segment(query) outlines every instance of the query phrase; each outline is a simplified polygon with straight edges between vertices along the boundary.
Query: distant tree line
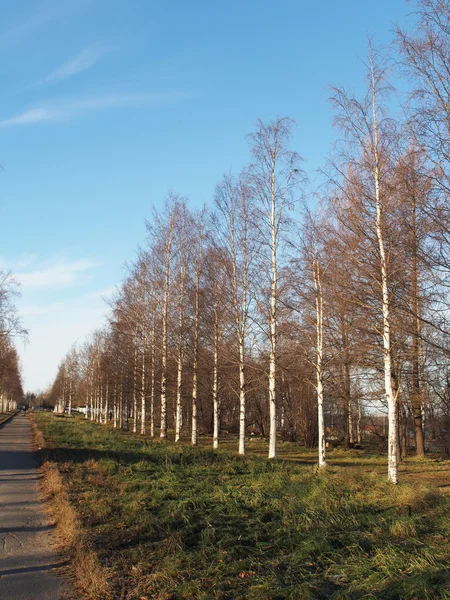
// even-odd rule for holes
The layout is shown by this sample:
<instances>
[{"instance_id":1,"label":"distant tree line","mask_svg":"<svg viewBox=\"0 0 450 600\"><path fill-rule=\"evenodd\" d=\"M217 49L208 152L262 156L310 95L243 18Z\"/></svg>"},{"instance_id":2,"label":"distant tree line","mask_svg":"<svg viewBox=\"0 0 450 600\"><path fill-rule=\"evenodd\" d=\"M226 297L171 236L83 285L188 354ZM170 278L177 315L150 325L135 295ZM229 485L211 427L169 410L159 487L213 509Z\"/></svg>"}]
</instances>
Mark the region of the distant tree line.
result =
<instances>
[{"instance_id":1,"label":"distant tree line","mask_svg":"<svg viewBox=\"0 0 450 600\"><path fill-rule=\"evenodd\" d=\"M0 270L0 413L14 410L22 404L24 395L22 385L22 377L19 357L14 342L15 336L27 336L17 312L15 302L19 294L18 287L10 272Z\"/></svg>"}]
</instances>

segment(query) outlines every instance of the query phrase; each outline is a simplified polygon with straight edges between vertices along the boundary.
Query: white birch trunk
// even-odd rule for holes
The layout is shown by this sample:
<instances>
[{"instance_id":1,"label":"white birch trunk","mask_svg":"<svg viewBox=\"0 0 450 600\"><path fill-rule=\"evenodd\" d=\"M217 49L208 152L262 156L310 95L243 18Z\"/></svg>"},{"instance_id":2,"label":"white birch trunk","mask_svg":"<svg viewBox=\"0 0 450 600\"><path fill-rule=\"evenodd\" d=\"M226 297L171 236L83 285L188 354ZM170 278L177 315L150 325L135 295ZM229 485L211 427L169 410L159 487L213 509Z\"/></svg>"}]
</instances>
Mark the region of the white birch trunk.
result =
<instances>
[{"instance_id":1,"label":"white birch trunk","mask_svg":"<svg viewBox=\"0 0 450 600\"><path fill-rule=\"evenodd\" d=\"M72 376L70 373L69 378L69 395L68 410L68 414L71 415L72 413L72 401L73 393L72 380Z\"/></svg>"},{"instance_id":2,"label":"white birch trunk","mask_svg":"<svg viewBox=\"0 0 450 600\"><path fill-rule=\"evenodd\" d=\"M313 273L316 297L316 385L317 395L318 417L318 454L319 468L326 468L326 444L324 420L323 399L323 298L321 277L319 260L315 259L313 266Z\"/></svg>"},{"instance_id":3,"label":"white birch trunk","mask_svg":"<svg viewBox=\"0 0 450 600\"><path fill-rule=\"evenodd\" d=\"M213 386L212 390L213 404L213 448L217 449L219 445L219 406L218 389L219 385L218 374L219 350L219 330L217 308L217 306L215 312L214 335L214 350L213 373Z\"/></svg>"},{"instance_id":4,"label":"white birch trunk","mask_svg":"<svg viewBox=\"0 0 450 600\"><path fill-rule=\"evenodd\" d=\"M353 417L352 406L351 395L349 395L348 398L348 420L349 440L350 444L354 444L353 423Z\"/></svg>"},{"instance_id":5,"label":"white birch trunk","mask_svg":"<svg viewBox=\"0 0 450 600\"><path fill-rule=\"evenodd\" d=\"M162 326L162 335L161 378L161 417L160 436L163 440L167 438L167 378L166 374L167 368L167 344L168 310L169 294L170 272L171 237L170 236L169 244L166 255L165 274L164 296L163 303Z\"/></svg>"},{"instance_id":6,"label":"white birch trunk","mask_svg":"<svg viewBox=\"0 0 450 600\"><path fill-rule=\"evenodd\" d=\"M245 365L245 342L247 311L248 262L247 241L247 217L246 202L245 198L241 196L242 225L243 229L242 248L243 253L242 276L242 297L240 302L238 291L238 269L236 249L235 228L235 222L234 213L230 214L231 251L232 259L232 279L233 299L235 314L235 323L238 343L239 359L239 446L238 451L239 455L245 455L246 429L246 388Z\"/></svg>"},{"instance_id":7,"label":"white birch trunk","mask_svg":"<svg viewBox=\"0 0 450 600\"><path fill-rule=\"evenodd\" d=\"M123 389L122 372L120 377L119 394L119 428L123 430Z\"/></svg>"},{"instance_id":8,"label":"white birch trunk","mask_svg":"<svg viewBox=\"0 0 450 600\"><path fill-rule=\"evenodd\" d=\"M137 433L138 425L138 407L137 384L137 331L134 340L134 350L133 373L133 393L132 397L133 405L133 427L132 429L133 433Z\"/></svg>"},{"instance_id":9,"label":"white birch trunk","mask_svg":"<svg viewBox=\"0 0 450 600\"><path fill-rule=\"evenodd\" d=\"M277 341L277 285L278 281L277 264L277 230L275 206L275 165L274 154L272 160L271 183L271 214L270 218L271 238L271 289L269 318L270 338L269 369L269 453L268 455L269 459L276 459L276 453L277 422L276 405L276 363Z\"/></svg>"},{"instance_id":10,"label":"white birch trunk","mask_svg":"<svg viewBox=\"0 0 450 600\"><path fill-rule=\"evenodd\" d=\"M96 403L95 414L95 422L99 423L100 421L100 416L101 396L101 390L100 383L97 384L95 403Z\"/></svg>"},{"instance_id":11,"label":"white birch trunk","mask_svg":"<svg viewBox=\"0 0 450 600\"><path fill-rule=\"evenodd\" d=\"M180 347L179 350L177 360L177 387L176 404L175 427L175 442L179 442L181 433L182 421L182 382L183 360L182 351Z\"/></svg>"},{"instance_id":12,"label":"white birch trunk","mask_svg":"<svg viewBox=\"0 0 450 600\"><path fill-rule=\"evenodd\" d=\"M146 431L146 406L145 383L145 359L146 339L144 339L143 344L142 358L141 373L141 432L140 430L141 435L145 435Z\"/></svg>"},{"instance_id":13,"label":"white birch trunk","mask_svg":"<svg viewBox=\"0 0 450 600\"><path fill-rule=\"evenodd\" d=\"M184 250L182 246L182 251L180 271L179 307L178 305L179 319L178 344L177 363L177 387L176 402L175 425L175 442L179 442L180 438L182 426L182 381L183 373L184 351L184 311L185 291L186 269Z\"/></svg>"},{"instance_id":14,"label":"white birch trunk","mask_svg":"<svg viewBox=\"0 0 450 600\"><path fill-rule=\"evenodd\" d=\"M194 446L198 444L198 430L197 409L198 411L197 402L197 380L198 360L197 351L195 351L194 366L193 378L192 399L192 421L191 444Z\"/></svg>"},{"instance_id":15,"label":"white birch trunk","mask_svg":"<svg viewBox=\"0 0 450 600\"><path fill-rule=\"evenodd\" d=\"M246 380L245 376L244 353L245 351L243 339L239 341L239 451L238 449L239 455L245 455L246 429Z\"/></svg>"},{"instance_id":16,"label":"white birch trunk","mask_svg":"<svg viewBox=\"0 0 450 600\"><path fill-rule=\"evenodd\" d=\"M361 420L362 416L361 407L361 402L359 394L358 395L357 404L358 412L358 416L356 426L357 443L361 445Z\"/></svg>"},{"instance_id":17,"label":"white birch trunk","mask_svg":"<svg viewBox=\"0 0 450 600\"><path fill-rule=\"evenodd\" d=\"M153 438L155 435L155 421L154 417L155 397L155 324L153 320L152 331L152 338L151 361L151 375L150 410L150 436Z\"/></svg>"},{"instance_id":18,"label":"white birch trunk","mask_svg":"<svg viewBox=\"0 0 450 600\"><path fill-rule=\"evenodd\" d=\"M394 484L398 484L398 459L397 452L398 430L398 421L395 397L392 384L392 365L390 331L390 310L387 265L384 243L383 226L383 208L380 190L379 155L378 146L378 128L376 110L376 93L373 67L371 71L372 79L372 104L373 126L373 154L374 162L373 173L375 188L376 230L380 259L380 268L382 295L383 343L385 392L388 408L388 480Z\"/></svg>"},{"instance_id":19,"label":"white birch trunk","mask_svg":"<svg viewBox=\"0 0 450 600\"><path fill-rule=\"evenodd\" d=\"M113 396L113 428L116 429L118 424L118 407L117 388L117 384L115 381L114 385Z\"/></svg>"},{"instance_id":20,"label":"white birch trunk","mask_svg":"<svg viewBox=\"0 0 450 600\"><path fill-rule=\"evenodd\" d=\"M197 416L198 408L197 404L198 400L197 395L198 391L197 387L198 369L199 337L199 306L200 282L202 270L203 250L203 224L200 222L199 227L198 254L197 259L196 278L195 301L194 337L193 360L193 375L192 398L192 421L191 444L195 447L198 443L198 420Z\"/></svg>"}]
</instances>

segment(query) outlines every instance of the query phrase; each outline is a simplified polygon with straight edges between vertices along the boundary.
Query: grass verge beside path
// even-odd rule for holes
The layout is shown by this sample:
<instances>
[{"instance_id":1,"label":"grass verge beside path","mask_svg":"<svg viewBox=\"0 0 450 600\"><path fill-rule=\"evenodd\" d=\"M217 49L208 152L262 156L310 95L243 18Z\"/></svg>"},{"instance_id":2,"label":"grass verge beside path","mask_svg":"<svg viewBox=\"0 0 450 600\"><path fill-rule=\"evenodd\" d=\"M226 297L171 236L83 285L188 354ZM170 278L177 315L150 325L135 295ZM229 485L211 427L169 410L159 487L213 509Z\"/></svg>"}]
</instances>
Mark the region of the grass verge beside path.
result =
<instances>
[{"instance_id":1,"label":"grass verge beside path","mask_svg":"<svg viewBox=\"0 0 450 600\"><path fill-rule=\"evenodd\" d=\"M42 491L48 501L50 515L54 520L56 528L55 532L59 543L59 552L70 565L65 571L66 578L74 589L80 594L76 598L110 598L108 583L106 579L106 572L101 568L97 554L91 547L88 534L82 526L77 512L69 499L67 491L56 462L48 459L48 453L45 440L40 430L32 417L33 440L35 449L40 457L42 477L41 486ZM64 600L73 600L74 596L67 589L64 595Z\"/></svg>"},{"instance_id":2,"label":"grass verge beside path","mask_svg":"<svg viewBox=\"0 0 450 600\"><path fill-rule=\"evenodd\" d=\"M327 472L317 473L313 466L291 455L291 460L271 462L261 457L240 458L229 453L178 446L170 442L150 441L124 432L111 430L87 421L40 413L34 417L47 442L44 459L57 463L70 504L74 508L84 540L94 551L109 587L90 598L178 600L185 599L212 600L352 599L367 598L441 599L450 597L450 497L427 480L443 482L443 471L448 475L448 463L429 460L408 462L409 484L388 485L384 470L385 458L339 453Z\"/></svg>"}]
</instances>

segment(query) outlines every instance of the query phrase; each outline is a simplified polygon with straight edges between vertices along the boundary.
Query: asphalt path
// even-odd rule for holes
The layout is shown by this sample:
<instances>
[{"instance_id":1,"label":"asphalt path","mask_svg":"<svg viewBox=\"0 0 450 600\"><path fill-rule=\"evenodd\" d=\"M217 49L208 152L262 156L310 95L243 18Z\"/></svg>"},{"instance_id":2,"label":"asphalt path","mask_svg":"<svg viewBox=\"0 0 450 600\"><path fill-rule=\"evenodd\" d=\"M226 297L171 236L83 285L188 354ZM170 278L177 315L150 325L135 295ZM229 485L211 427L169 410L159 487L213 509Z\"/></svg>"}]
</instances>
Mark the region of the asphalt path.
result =
<instances>
[{"instance_id":1,"label":"asphalt path","mask_svg":"<svg viewBox=\"0 0 450 600\"><path fill-rule=\"evenodd\" d=\"M62 579L58 576L57 569L62 566L60 557L56 553L52 530L39 489L40 474L37 468L33 453L31 427L27 416L18 415L0 428L0 600L58 600L63 590Z\"/></svg>"}]
</instances>

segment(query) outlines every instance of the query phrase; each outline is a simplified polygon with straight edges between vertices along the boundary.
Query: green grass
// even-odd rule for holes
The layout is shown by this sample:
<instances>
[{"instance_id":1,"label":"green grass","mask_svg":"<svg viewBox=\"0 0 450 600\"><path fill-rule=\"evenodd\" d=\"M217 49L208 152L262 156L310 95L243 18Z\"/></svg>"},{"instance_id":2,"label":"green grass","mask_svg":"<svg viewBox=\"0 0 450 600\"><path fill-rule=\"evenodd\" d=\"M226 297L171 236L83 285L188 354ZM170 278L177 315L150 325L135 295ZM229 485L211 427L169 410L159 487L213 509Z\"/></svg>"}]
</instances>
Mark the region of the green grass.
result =
<instances>
[{"instance_id":1,"label":"green grass","mask_svg":"<svg viewBox=\"0 0 450 600\"><path fill-rule=\"evenodd\" d=\"M364 455L359 452L332 451L327 472L317 472L314 454L289 443L280 448L286 459L271 463L261 456L238 457L227 451L215 452L205 447L193 449L168 442L154 442L77 419L65 419L41 412L34 417L50 447L46 450L47 458L58 462L72 502L109 578L112 598L127 600L143 598L163 600L314 599L404 598L417 599L450 598L450 497L444 491L448 481L448 462L430 460L409 460L402 468L401 476L406 482L394 487L386 482L385 457ZM262 442L255 442L251 449L256 455L265 448Z\"/></svg>"}]
</instances>

